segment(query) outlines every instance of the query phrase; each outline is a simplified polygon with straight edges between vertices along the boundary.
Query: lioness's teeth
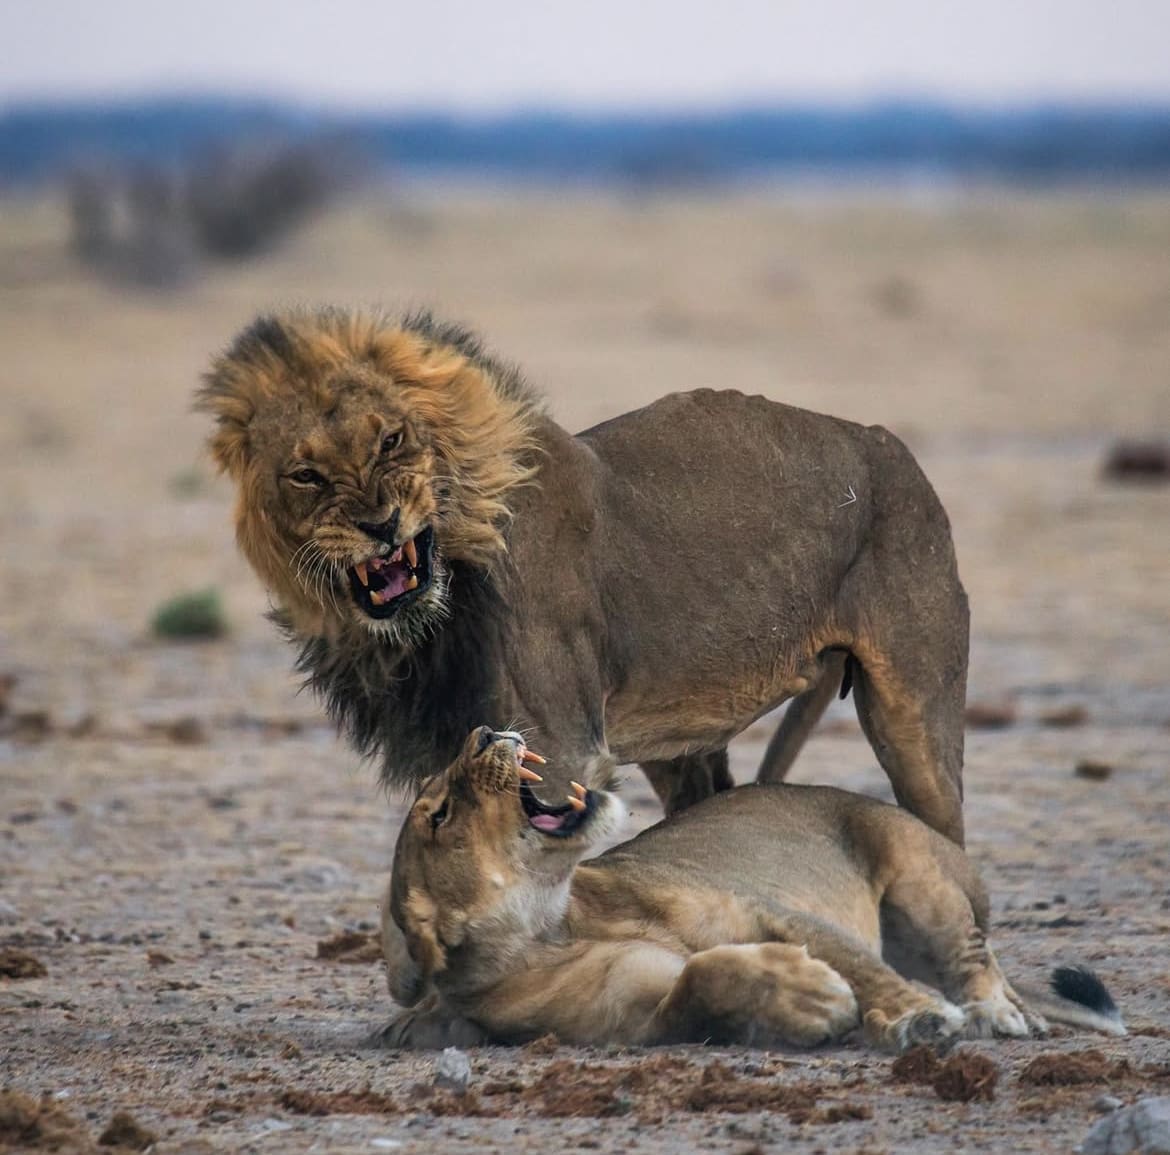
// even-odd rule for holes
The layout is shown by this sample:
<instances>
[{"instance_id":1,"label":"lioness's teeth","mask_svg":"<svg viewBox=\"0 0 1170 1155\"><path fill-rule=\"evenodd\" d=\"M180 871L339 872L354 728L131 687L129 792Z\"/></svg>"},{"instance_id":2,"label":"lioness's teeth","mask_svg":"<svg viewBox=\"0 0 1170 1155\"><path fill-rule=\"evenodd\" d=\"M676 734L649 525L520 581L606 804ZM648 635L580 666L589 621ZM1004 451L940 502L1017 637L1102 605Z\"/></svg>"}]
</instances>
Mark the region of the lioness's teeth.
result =
<instances>
[{"instance_id":1,"label":"lioness's teeth","mask_svg":"<svg viewBox=\"0 0 1170 1155\"><path fill-rule=\"evenodd\" d=\"M586 787L575 781L571 781L570 785L577 797L583 801L586 799L588 791Z\"/></svg>"},{"instance_id":2,"label":"lioness's teeth","mask_svg":"<svg viewBox=\"0 0 1170 1155\"><path fill-rule=\"evenodd\" d=\"M409 591L415 589L419 585L419 581L416 575L412 574L405 584L405 590Z\"/></svg>"},{"instance_id":3,"label":"lioness's teeth","mask_svg":"<svg viewBox=\"0 0 1170 1155\"><path fill-rule=\"evenodd\" d=\"M523 781L534 782L543 782L543 778L538 774L521 765L518 769L519 778Z\"/></svg>"},{"instance_id":4,"label":"lioness's teeth","mask_svg":"<svg viewBox=\"0 0 1170 1155\"><path fill-rule=\"evenodd\" d=\"M365 562L361 562L353 567L356 574L359 580L363 586L368 588L368 581L367 566Z\"/></svg>"},{"instance_id":5,"label":"lioness's teeth","mask_svg":"<svg viewBox=\"0 0 1170 1155\"><path fill-rule=\"evenodd\" d=\"M384 599L381 591L369 591L369 598L373 605L379 606L383 604Z\"/></svg>"},{"instance_id":6,"label":"lioness's teeth","mask_svg":"<svg viewBox=\"0 0 1170 1155\"><path fill-rule=\"evenodd\" d=\"M567 799L569 803L576 812L584 811L587 807L586 802L574 795L568 795Z\"/></svg>"},{"instance_id":7,"label":"lioness's teeth","mask_svg":"<svg viewBox=\"0 0 1170 1155\"><path fill-rule=\"evenodd\" d=\"M538 754L525 748L520 755L521 761L531 761L541 765L546 764L546 759Z\"/></svg>"},{"instance_id":8,"label":"lioness's teeth","mask_svg":"<svg viewBox=\"0 0 1170 1155\"><path fill-rule=\"evenodd\" d=\"M412 568L416 567L418 563L418 558L417 551L413 538L404 543L403 550L406 559Z\"/></svg>"}]
</instances>

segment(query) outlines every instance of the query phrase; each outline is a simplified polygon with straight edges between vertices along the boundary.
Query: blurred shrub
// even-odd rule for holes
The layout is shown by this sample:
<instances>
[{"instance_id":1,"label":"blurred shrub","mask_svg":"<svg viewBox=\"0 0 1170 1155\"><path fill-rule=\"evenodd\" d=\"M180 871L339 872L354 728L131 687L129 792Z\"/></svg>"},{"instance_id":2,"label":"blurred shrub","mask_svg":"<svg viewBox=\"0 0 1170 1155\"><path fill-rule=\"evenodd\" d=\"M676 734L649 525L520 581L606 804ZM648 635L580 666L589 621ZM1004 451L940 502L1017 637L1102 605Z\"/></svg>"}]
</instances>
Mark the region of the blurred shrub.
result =
<instances>
[{"instance_id":1,"label":"blurred shrub","mask_svg":"<svg viewBox=\"0 0 1170 1155\"><path fill-rule=\"evenodd\" d=\"M243 259L270 249L325 208L341 192L355 185L363 172L356 153L334 137L282 144L240 144L207 150L182 170L145 166L88 165L75 169L68 180L67 196L71 225L71 248L86 266L112 279L157 287L175 286L190 280L205 259Z\"/></svg>"},{"instance_id":2,"label":"blurred shrub","mask_svg":"<svg viewBox=\"0 0 1170 1155\"><path fill-rule=\"evenodd\" d=\"M195 640L220 638L229 631L218 590L209 589L176 596L161 605L156 611L152 620L152 631L155 636L168 639Z\"/></svg>"}]
</instances>

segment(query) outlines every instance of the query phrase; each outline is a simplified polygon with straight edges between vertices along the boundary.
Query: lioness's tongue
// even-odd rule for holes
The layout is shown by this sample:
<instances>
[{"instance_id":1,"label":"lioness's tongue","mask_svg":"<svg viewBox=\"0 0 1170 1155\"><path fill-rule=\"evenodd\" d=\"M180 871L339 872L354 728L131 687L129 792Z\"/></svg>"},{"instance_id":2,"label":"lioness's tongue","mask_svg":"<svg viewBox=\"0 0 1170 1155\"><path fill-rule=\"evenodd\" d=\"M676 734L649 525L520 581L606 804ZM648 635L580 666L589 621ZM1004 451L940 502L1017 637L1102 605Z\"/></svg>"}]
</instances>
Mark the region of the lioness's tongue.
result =
<instances>
[{"instance_id":1,"label":"lioness's tongue","mask_svg":"<svg viewBox=\"0 0 1170 1155\"><path fill-rule=\"evenodd\" d=\"M530 818L530 822L533 827L544 832L554 832L562 827L565 820L564 816L549 814L538 814Z\"/></svg>"}]
</instances>

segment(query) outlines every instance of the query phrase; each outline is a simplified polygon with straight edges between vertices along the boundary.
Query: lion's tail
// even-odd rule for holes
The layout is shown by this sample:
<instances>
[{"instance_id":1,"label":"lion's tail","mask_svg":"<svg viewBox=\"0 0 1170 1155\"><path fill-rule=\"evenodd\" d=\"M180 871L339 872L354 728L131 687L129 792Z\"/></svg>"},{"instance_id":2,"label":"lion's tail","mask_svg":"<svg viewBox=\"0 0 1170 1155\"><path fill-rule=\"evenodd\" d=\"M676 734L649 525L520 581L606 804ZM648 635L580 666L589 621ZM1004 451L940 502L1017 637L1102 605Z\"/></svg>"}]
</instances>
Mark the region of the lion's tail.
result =
<instances>
[{"instance_id":1,"label":"lion's tail","mask_svg":"<svg viewBox=\"0 0 1170 1155\"><path fill-rule=\"evenodd\" d=\"M1017 990L1029 1009L1056 1023L1116 1036L1126 1035L1127 1031L1119 1011L1110 993L1101 979L1091 970L1082 966L1063 966L1053 970L1047 990L1017 986Z\"/></svg>"}]
</instances>

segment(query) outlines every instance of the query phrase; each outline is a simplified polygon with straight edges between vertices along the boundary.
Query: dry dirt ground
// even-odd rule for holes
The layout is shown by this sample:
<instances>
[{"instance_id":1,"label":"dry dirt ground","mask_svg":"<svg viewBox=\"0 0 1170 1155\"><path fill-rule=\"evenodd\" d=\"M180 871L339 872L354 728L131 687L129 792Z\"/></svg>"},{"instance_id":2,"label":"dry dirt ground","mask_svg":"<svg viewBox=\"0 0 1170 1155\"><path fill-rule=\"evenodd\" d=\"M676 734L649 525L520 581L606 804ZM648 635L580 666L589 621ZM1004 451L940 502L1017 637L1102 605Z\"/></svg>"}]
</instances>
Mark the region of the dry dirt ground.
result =
<instances>
[{"instance_id":1,"label":"dry dirt ground","mask_svg":"<svg viewBox=\"0 0 1170 1155\"><path fill-rule=\"evenodd\" d=\"M79 272L64 253L57 205L6 203L0 209L0 676L7 677L0 764L0 1087L34 1097L0 1099L0 1147L37 1133L67 1150L93 1143L117 1111L128 1111L164 1151L530 1150L1068 1151L1112 1098L1170 1093L1170 487L1106 484L1098 474L1104 449L1117 434L1170 434L1170 200L1113 197L1011 198L991 192L917 199L750 195L655 201L476 194L359 205L325 219L276 257L215 273L174 297L102 286ZM575 429L679 387L733 386L896 429L915 449L950 510L974 619L971 695L985 726L969 733L967 772L969 847L994 893L996 938L1010 974L1035 981L1055 961L1084 960L1105 976L1135 1030L1122 1042L1082 1037L972 1047L996 1065L992 1100L943 1101L931 1084L894 1079L891 1061L852 1044L807 1056L696 1048L650 1055L543 1048L474 1051L472 1094L463 1100L431 1091L432 1057L381 1052L365 1040L390 1014L380 964L363 953L401 812L296 687L285 648L262 618L265 598L233 549L228 490L201 458L202 421L187 406L207 357L258 309L289 301L428 303L479 326L541 386L564 423ZM795 776L883 794L886 785L845 704L809 743ZM221 590L233 629L223 641L183 645L150 638L151 611L173 593L210 587ZM738 778L749 778L769 730L757 725L733 749ZM634 828L656 816L645 783L631 771L626 790ZM986 1094L990 1077L969 1064L941 1083ZM319 944L353 931L350 959L319 957ZM1102 1056L1030 1067L1039 1056L1094 1047Z\"/></svg>"}]
</instances>

